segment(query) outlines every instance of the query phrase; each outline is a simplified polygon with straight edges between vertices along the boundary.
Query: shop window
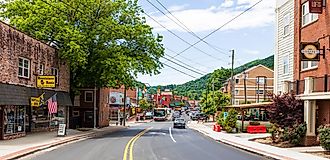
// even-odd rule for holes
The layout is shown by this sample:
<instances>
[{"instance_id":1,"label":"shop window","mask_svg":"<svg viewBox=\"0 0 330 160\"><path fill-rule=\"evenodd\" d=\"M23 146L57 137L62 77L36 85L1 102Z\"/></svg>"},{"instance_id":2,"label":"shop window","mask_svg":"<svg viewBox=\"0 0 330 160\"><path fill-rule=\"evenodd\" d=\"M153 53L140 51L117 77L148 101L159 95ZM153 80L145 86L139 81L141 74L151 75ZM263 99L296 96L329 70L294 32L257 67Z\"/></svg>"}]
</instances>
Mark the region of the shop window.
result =
<instances>
[{"instance_id":1,"label":"shop window","mask_svg":"<svg viewBox=\"0 0 330 160\"><path fill-rule=\"evenodd\" d=\"M290 18L290 13L286 13L288 14L284 15L283 20L283 35L285 36L289 34L289 30Z\"/></svg>"},{"instance_id":2,"label":"shop window","mask_svg":"<svg viewBox=\"0 0 330 160\"><path fill-rule=\"evenodd\" d=\"M19 63L18 72L18 76L24 78L29 78L30 76L30 60L25 58L19 57Z\"/></svg>"},{"instance_id":3,"label":"shop window","mask_svg":"<svg viewBox=\"0 0 330 160\"><path fill-rule=\"evenodd\" d=\"M86 91L83 93L85 93L84 97L85 96L84 98L85 102L93 102L93 91Z\"/></svg>"},{"instance_id":4,"label":"shop window","mask_svg":"<svg viewBox=\"0 0 330 160\"><path fill-rule=\"evenodd\" d=\"M25 130L24 118L25 116L25 110L24 106L6 106L4 110L4 133L7 134L13 134L26 131Z\"/></svg>"},{"instance_id":5,"label":"shop window","mask_svg":"<svg viewBox=\"0 0 330 160\"><path fill-rule=\"evenodd\" d=\"M73 117L79 117L80 115L79 111L73 111Z\"/></svg>"}]
</instances>

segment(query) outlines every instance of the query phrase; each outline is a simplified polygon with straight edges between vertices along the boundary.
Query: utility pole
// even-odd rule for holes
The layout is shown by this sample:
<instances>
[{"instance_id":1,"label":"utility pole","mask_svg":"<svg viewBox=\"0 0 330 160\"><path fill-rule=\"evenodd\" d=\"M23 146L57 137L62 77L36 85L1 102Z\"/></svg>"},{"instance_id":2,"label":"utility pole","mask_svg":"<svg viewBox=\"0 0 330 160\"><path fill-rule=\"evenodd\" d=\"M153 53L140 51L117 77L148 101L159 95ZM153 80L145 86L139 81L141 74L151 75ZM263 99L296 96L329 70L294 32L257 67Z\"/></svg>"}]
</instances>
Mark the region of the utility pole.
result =
<instances>
[{"instance_id":1,"label":"utility pole","mask_svg":"<svg viewBox=\"0 0 330 160\"><path fill-rule=\"evenodd\" d=\"M96 97L97 99L96 93L97 91L96 84L95 82L94 91L94 100L93 98L94 102L93 100L94 104L93 111L94 118L93 123L94 121L93 126L94 130L96 127L96 109L97 111L96 104Z\"/></svg>"},{"instance_id":2,"label":"utility pole","mask_svg":"<svg viewBox=\"0 0 330 160\"><path fill-rule=\"evenodd\" d=\"M234 87L234 52L236 51L232 50L231 49L232 53L231 58L232 58L231 63L231 100L233 106L235 100L234 97L235 92Z\"/></svg>"},{"instance_id":3,"label":"utility pole","mask_svg":"<svg viewBox=\"0 0 330 160\"><path fill-rule=\"evenodd\" d=\"M126 97L127 99L126 92L126 84L124 87L124 105L123 118L123 126L125 126L126 118Z\"/></svg>"},{"instance_id":4,"label":"utility pole","mask_svg":"<svg viewBox=\"0 0 330 160\"><path fill-rule=\"evenodd\" d=\"M244 73L244 96L245 104L247 104L247 92L246 79L246 73L244 70L243 75Z\"/></svg>"}]
</instances>

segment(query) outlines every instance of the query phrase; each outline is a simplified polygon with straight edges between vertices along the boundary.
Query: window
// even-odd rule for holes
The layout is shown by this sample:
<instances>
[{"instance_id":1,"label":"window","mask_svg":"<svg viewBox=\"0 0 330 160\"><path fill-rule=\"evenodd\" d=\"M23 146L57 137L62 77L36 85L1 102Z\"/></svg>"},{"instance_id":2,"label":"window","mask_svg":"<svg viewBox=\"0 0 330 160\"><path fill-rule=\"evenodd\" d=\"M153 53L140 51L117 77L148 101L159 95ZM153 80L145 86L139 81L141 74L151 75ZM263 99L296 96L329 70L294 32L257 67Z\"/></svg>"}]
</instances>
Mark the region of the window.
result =
<instances>
[{"instance_id":1,"label":"window","mask_svg":"<svg viewBox=\"0 0 330 160\"><path fill-rule=\"evenodd\" d=\"M39 64L39 75L44 75L44 67L46 67L42 64Z\"/></svg>"},{"instance_id":2,"label":"window","mask_svg":"<svg viewBox=\"0 0 330 160\"><path fill-rule=\"evenodd\" d=\"M260 94L263 95L264 93L264 91L262 90L256 90L256 94Z\"/></svg>"},{"instance_id":3,"label":"window","mask_svg":"<svg viewBox=\"0 0 330 160\"><path fill-rule=\"evenodd\" d=\"M19 68L18 75L19 77L28 78L30 77L30 60L25 58L21 58L20 56L19 61Z\"/></svg>"},{"instance_id":4,"label":"window","mask_svg":"<svg viewBox=\"0 0 330 160\"><path fill-rule=\"evenodd\" d=\"M73 111L73 117L79 117L80 113L79 115L79 111Z\"/></svg>"},{"instance_id":5,"label":"window","mask_svg":"<svg viewBox=\"0 0 330 160\"><path fill-rule=\"evenodd\" d=\"M285 36L289 34L289 29L290 19L290 15L288 12L283 18L283 35Z\"/></svg>"},{"instance_id":6,"label":"window","mask_svg":"<svg viewBox=\"0 0 330 160\"><path fill-rule=\"evenodd\" d=\"M264 84L265 82L265 77L257 77L257 81L256 79L257 84Z\"/></svg>"},{"instance_id":7,"label":"window","mask_svg":"<svg viewBox=\"0 0 330 160\"><path fill-rule=\"evenodd\" d=\"M302 62L301 66L302 64L301 68L303 68L300 70L307 70L317 68L318 64L318 62L316 61L302 61Z\"/></svg>"},{"instance_id":8,"label":"window","mask_svg":"<svg viewBox=\"0 0 330 160\"><path fill-rule=\"evenodd\" d=\"M59 82L59 80L58 73L59 75L58 70L57 68L51 68L51 72L53 76L54 74L55 78L55 84L58 84Z\"/></svg>"},{"instance_id":9,"label":"window","mask_svg":"<svg viewBox=\"0 0 330 160\"><path fill-rule=\"evenodd\" d=\"M235 79L236 84L240 83L239 82L239 79Z\"/></svg>"},{"instance_id":10,"label":"window","mask_svg":"<svg viewBox=\"0 0 330 160\"><path fill-rule=\"evenodd\" d=\"M235 100L235 105L239 105L240 103L240 101L239 100Z\"/></svg>"},{"instance_id":11,"label":"window","mask_svg":"<svg viewBox=\"0 0 330 160\"><path fill-rule=\"evenodd\" d=\"M85 102L93 102L93 91L85 91L84 97L85 96L84 98Z\"/></svg>"},{"instance_id":12,"label":"window","mask_svg":"<svg viewBox=\"0 0 330 160\"><path fill-rule=\"evenodd\" d=\"M283 59L283 74L288 74L289 70L289 57L287 56L286 55Z\"/></svg>"},{"instance_id":13,"label":"window","mask_svg":"<svg viewBox=\"0 0 330 160\"><path fill-rule=\"evenodd\" d=\"M239 91L237 90L235 90L235 95L238 95L239 93Z\"/></svg>"},{"instance_id":14,"label":"window","mask_svg":"<svg viewBox=\"0 0 330 160\"><path fill-rule=\"evenodd\" d=\"M302 5L302 26L308 25L309 24L317 20L318 18L318 14L309 13L309 3L308 1Z\"/></svg>"}]
</instances>

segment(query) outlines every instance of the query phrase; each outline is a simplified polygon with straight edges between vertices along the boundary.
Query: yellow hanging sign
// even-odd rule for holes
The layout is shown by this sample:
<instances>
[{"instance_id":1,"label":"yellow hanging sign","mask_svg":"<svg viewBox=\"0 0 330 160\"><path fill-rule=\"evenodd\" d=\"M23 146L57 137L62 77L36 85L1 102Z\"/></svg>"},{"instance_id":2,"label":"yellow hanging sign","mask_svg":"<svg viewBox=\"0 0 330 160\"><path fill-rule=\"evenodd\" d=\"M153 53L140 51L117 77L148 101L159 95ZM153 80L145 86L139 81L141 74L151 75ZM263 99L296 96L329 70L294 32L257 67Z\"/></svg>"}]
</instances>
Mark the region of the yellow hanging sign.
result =
<instances>
[{"instance_id":1,"label":"yellow hanging sign","mask_svg":"<svg viewBox=\"0 0 330 160\"><path fill-rule=\"evenodd\" d=\"M31 97L31 105L32 107L36 107L40 106L40 98L38 97Z\"/></svg>"}]
</instances>

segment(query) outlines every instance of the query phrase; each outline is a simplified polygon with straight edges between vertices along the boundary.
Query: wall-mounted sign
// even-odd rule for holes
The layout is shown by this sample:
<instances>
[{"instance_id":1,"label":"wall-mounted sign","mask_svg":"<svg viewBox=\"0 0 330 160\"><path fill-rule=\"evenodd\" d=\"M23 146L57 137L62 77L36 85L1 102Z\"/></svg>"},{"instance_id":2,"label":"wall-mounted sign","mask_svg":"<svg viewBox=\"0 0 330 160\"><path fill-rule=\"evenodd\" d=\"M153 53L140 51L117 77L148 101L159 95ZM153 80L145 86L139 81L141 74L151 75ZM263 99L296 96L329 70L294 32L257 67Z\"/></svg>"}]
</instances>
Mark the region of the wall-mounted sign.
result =
<instances>
[{"instance_id":1,"label":"wall-mounted sign","mask_svg":"<svg viewBox=\"0 0 330 160\"><path fill-rule=\"evenodd\" d=\"M54 88L56 87L55 82L55 76L37 76L37 87L40 88Z\"/></svg>"},{"instance_id":2,"label":"wall-mounted sign","mask_svg":"<svg viewBox=\"0 0 330 160\"><path fill-rule=\"evenodd\" d=\"M110 92L109 97L109 104L120 105L124 105L124 94L120 92ZM126 104L130 104L130 98L128 97L126 97Z\"/></svg>"},{"instance_id":3,"label":"wall-mounted sign","mask_svg":"<svg viewBox=\"0 0 330 160\"><path fill-rule=\"evenodd\" d=\"M40 98L38 97L31 97L30 101L31 99L31 105L32 107L36 107L40 106Z\"/></svg>"},{"instance_id":4,"label":"wall-mounted sign","mask_svg":"<svg viewBox=\"0 0 330 160\"><path fill-rule=\"evenodd\" d=\"M323 0L308 0L309 2L309 13L313 13L322 14L323 8Z\"/></svg>"},{"instance_id":5,"label":"wall-mounted sign","mask_svg":"<svg viewBox=\"0 0 330 160\"><path fill-rule=\"evenodd\" d=\"M320 51L319 46L320 46L318 42L311 42L313 43L307 42L309 43L301 43L300 45L301 61L319 61L320 59Z\"/></svg>"}]
</instances>

